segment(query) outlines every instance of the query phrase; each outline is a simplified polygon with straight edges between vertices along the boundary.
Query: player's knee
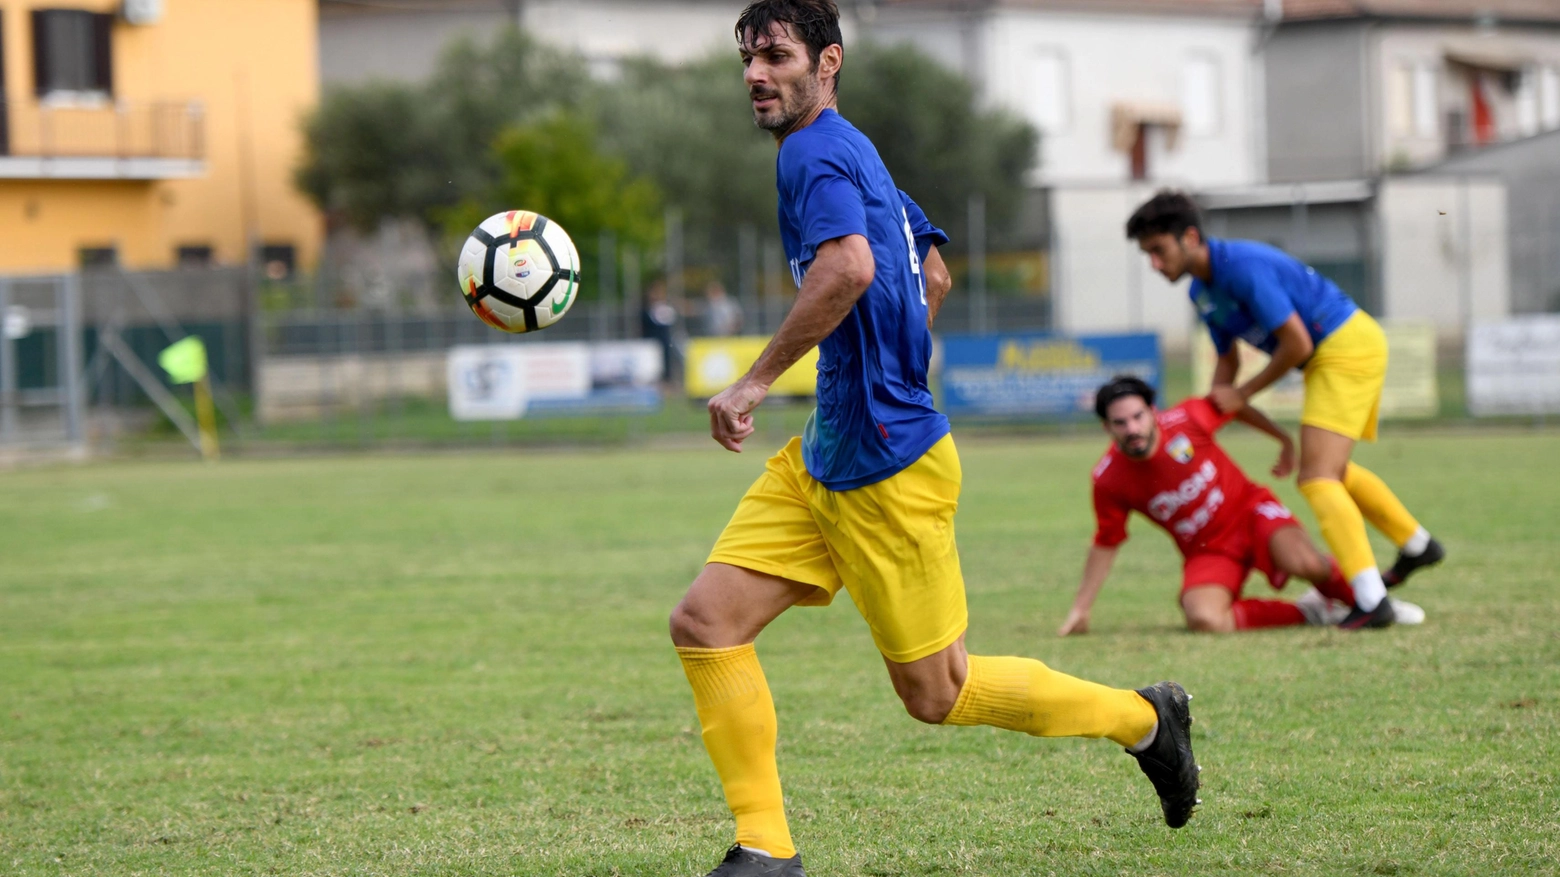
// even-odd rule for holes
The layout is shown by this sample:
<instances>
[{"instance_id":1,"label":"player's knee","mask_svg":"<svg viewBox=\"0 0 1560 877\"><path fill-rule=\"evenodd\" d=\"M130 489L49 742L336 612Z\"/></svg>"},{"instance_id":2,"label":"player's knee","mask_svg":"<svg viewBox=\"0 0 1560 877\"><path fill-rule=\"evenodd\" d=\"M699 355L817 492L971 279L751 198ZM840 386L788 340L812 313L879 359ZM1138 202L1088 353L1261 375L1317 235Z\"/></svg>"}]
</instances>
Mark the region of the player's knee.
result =
<instances>
[{"instance_id":1,"label":"player's knee","mask_svg":"<svg viewBox=\"0 0 1560 877\"><path fill-rule=\"evenodd\" d=\"M1193 632L1214 633L1226 632L1233 629L1233 620L1225 613L1220 613L1209 611L1190 611L1186 613L1187 628Z\"/></svg>"},{"instance_id":2,"label":"player's knee","mask_svg":"<svg viewBox=\"0 0 1560 877\"><path fill-rule=\"evenodd\" d=\"M934 692L923 691L912 694L902 694L901 698L907 712L911 717L923 723L936 725L942 723L951 712L957 700L958 691L950 693L938 691Z\"/></svg>"},{"instance_id":3,"label":"player's knee","mask_svg":"<svg viewBox=\"0 0 1560 877\"><path fill-rule=\"evenodd\" d=\"M713 626L703 614L685 598L673 609L669 621L670 636L674 644L681 647L709 648L712 638Z\"/></svg>"}]
</instances>

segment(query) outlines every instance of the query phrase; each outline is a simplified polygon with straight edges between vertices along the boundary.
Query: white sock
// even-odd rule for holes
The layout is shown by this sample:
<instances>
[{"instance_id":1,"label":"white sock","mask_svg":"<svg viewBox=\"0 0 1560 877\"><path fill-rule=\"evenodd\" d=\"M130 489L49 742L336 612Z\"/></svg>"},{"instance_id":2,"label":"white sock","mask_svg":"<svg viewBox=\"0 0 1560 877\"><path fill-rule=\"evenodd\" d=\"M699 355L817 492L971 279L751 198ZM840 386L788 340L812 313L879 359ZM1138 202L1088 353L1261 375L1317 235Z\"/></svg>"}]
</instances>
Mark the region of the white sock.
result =
<instances>
[{"instance_id":1,"label":"white sock","mask_svg":"<svg viewBox=\"0 0 1560 877\"><path fill-rule=\"evenodd\" d=\"M1420 525L1415 532L1400 548L1401 552L1406 556L1415 557L1423 553L1428 546L1430 535L1426 529Z\"/></svg>"},{"instance_id":2,"label":"white sock","mask_svg":"<svg viewBox=\"0 0 1560 877\"><path fill-rule=\"evenodd\" d=\"M1157 732L1159 728L1158 720L1143 738L1131 747L1129 747L1129 751L1135 754L1143 752L1153 744L1157 736Z\"/></svg>"},{"instance_id":3,"label":"white sock","mask_svg":"<svg viewBox=\"0 0 1560 877\"><path fill-rule=\"evenodd\" d=\"M739 845L744 851L769 858L774 858L773 854L765 850L743 845Z\"/></svg>"},{"instance_id":4,"label":"white sock","mask_svg":"<svg viewBox=\"0 0 1560 877\"><path fill-rule=\"evenodd\" d=\"M1354 591L1357 607L1364 612L1371 612L1379 605L1380 601L1386 598L1386 589L1378 568L1372 567L1357 574L1350 580L1350 584Z\"/></svg>"}]
</instances>

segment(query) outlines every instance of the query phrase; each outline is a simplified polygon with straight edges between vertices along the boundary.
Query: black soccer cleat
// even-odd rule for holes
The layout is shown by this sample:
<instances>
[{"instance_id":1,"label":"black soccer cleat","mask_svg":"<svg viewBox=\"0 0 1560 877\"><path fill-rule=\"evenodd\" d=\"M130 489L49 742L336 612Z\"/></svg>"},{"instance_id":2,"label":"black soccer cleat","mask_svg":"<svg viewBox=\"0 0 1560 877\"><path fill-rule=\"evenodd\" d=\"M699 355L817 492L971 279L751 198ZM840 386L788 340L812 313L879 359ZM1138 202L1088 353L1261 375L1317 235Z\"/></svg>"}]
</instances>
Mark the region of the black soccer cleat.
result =
<instances>
[{"instance_id":1,"label":"black soccer cleat","mask_svg":"<svg viewBox=\"0 0 1560 877\"><path fill-rule=\"evenodd\" d=\"M747 850L735 843L726 853L722 863L709 873L706 877L806 877L799 853L785 860L762 855Z\"/></svg>"},{"instance_id":2,"label":"black soccer cleat","mask_svg":"<svg viewBox=\"0 0 1560 877\"><path fill-rule=\"evenodd\" d=\"M1431 536L1423 552L1414 556L1407 556L1400 551L1392 567L1381 577L1388 588L1395 588L1405 583L1409 576L1419 569L1435 565L1445 558L1445 548Z\"/></svg>"},{"instance_id":3,"label":"black soccer cleat","mask_svg":"<svg viewBox=\"0 0 1560 877\"><path fill-rule=\"evenodd\" d=\"M1357 606L1352 609L1347 617L1336 625L1339 629L1348 630L1360 630L1370 628L1384 628L1392 625L1396 620L1396 614L1390 599L1384 597L1374 610L1367 612L1363 611Z\"/></svg>"},{"instance_id":4,"label":"black soccer cleat","mask_svg":"<svg viewBox=\"0 0 1560 877\"><path fill-rule=\"evenodd\" d=\"M1191 744L1192 718L1189 711L1190 695L1176 682L1164 681L1136 692L1155 707L1158 718L1158 729L1153 743L1142 753L1127 752L1136 758L1141 769L1153 785L1159 797L1166 824L1173 829L1185 825L1200 802L1198 796L1200 767L1196 763Z\"/></svg>"}]
</instances>

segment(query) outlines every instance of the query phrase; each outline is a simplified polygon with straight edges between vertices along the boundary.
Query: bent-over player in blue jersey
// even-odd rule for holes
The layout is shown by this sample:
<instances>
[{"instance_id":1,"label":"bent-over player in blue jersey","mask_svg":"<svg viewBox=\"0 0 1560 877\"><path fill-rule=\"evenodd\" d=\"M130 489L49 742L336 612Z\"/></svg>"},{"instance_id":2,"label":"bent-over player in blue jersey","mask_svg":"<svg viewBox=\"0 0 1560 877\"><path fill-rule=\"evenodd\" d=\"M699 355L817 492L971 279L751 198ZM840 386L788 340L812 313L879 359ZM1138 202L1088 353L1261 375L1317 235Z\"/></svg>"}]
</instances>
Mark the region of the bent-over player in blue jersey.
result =
<instances>
[{"instance_id":1,"label":"bent-over player in blue jersey","mask_svg":"<svg viewBox=\"0 0 1560 877\"><path fill-rule=\"evenodd\" d=\"M967 615L953 522L961 485L960 464L946 418L934 408L926 379L932 344L928 326L950 284L934 247L948 240L894 184L871 142L836 112L836 89L844 54L833 0L759 0L743 12L735 28L756 123L776 136L780 228L799 292L793 309L750 371L709 403L712 437L736 453L754 432L753 415L774 380L815 346L819 347L817 406L803 434L775 455L741 501L693 584L670 618L671 634L692 688L705 744L736 820L736 841L712 875L801 875L804 871L788 828L775 756L777 714L752 643L768 624L793 605L826 605L844 588L865 619L899 696L912 717L931 724L990 725L1042 736L1106 737L1128 748L1153 783L1170 827L1183 826L1197 802L1197 770L1190 744L1189 695L1168 681L1135 691L1110 688L1061 674L1032 659L967 655L964 644Z\"/></svg>"},{"instance_id":2,"label":"bent-over player in blue jersey","mask_svg":"<svg viewBox=\"0 0 1560 877\"><path fill-rule=\"evenodd\" d=\"M1355 610L1338 626L1348 629L1389 626L1396 616L1385 589L1402 584L1416 570L1441 562L1445 552L1380 477L1350 460L1357 441L1374 441L1388 358L1387 342L1381 327L1332 281L1286 253L1261 242L1205 237L1198 208L1186 194L1166 189L1138 208L1127 222L1127 233L1149 257L1154 268L1173 283L1190 274L1190 297L1218 353L1209 399L1224 413L1244 417L1248 400L1296 368L1303 372L1305 387L1301 426L1298 485L1355 594ZM1379 570L1364 526L1367 520L1400 547L1398 558L1384 576ZM1235 339L1242 339L1271 356L1263 370L1236 386L1241 356Z\"/></svg>"}]
</instances>

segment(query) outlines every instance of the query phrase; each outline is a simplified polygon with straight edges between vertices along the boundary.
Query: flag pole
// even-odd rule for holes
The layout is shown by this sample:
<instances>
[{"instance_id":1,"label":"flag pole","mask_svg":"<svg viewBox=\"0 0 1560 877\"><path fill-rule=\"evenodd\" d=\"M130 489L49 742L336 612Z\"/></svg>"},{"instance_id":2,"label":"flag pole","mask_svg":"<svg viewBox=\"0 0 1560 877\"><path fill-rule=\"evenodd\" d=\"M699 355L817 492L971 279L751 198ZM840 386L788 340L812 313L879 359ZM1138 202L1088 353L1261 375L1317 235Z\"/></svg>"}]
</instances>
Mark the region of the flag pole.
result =
<instances>
[{"instance_id":1,"label":"flag pole","mask_svg":"<svg viewBox=\"0 0 1560 877\"><path fill-rule=\"evenodd\" d=\"M215 416L208 371L194 383L194 396L197 418L199 424L200 444L203 458L210 463L219 459L220 455Z\"/></svg>"}]
</instances>

